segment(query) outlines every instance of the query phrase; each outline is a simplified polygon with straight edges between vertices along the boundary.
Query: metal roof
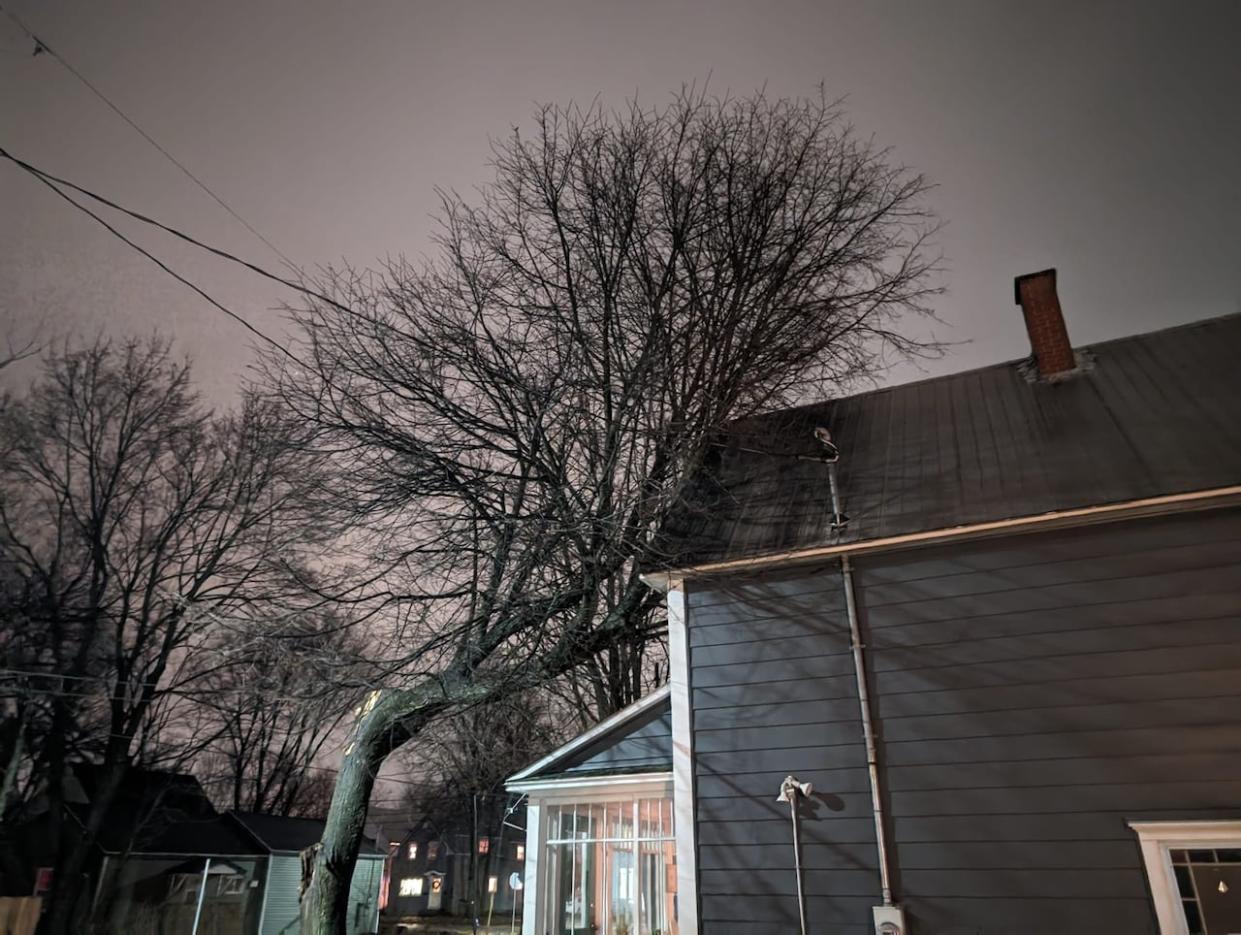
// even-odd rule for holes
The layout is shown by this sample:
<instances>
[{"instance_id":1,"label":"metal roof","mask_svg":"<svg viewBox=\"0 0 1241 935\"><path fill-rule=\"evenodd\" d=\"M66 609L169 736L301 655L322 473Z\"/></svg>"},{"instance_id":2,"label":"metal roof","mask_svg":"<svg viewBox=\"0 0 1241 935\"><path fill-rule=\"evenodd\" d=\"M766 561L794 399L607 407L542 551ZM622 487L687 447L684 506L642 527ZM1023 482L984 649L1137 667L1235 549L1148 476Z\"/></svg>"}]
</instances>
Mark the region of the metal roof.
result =
<instances>
[{"instance_id":1,"label":"metal roof","mask_svg":"<svg viewBox=\"0 0 1241 935\"><path fill-rule=\"evenodd\" d=\"M733 422L719 442L664 530L661 568L681 568L1088 507L1238 485L1241 475L1241 315L1233 315L1079 348L1080 372L1055 383L1033 379L1028 361L1009 362ZM838 470L842 510L850 519L843 531L832 532L828 466L814 459L823 451L811 434L818 425L827 426L840 451Z\"/></svg>"}]
</instances>

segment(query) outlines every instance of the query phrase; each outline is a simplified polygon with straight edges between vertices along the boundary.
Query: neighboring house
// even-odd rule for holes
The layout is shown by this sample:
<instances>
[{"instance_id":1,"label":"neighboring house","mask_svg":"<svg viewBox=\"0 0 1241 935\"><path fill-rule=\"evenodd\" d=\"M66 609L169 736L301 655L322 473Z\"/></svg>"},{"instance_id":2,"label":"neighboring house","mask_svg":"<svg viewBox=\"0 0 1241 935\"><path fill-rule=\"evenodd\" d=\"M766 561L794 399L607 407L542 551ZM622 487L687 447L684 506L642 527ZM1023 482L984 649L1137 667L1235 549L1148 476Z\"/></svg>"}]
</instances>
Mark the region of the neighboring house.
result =
<instances>
[{"instance_id":1,"label":"neighboring house","mask_svg":"<svg viewBox=\"0 0 1241 935\"><path fill-rule=\"evenodd\" d=\"M119 798L97 836L83 884L89 889L92 930L100 935L162 935L172 932L201 935L294 935L298 930L300 851L319 841L324 823L316 820L217 812L193 776L135 769L128 770ZM347 935L368 935L378 930L378 904L383 853L365 841L355 870L350 897ZM80 823L94 790L97 768L81 764L73 770L69 818ZM51 863L50 855L39 850L39 835L46 835L46 815L37 817L19 833L22 852L32 865L27 876L37 878L37 868Z\"/></svg>"},{"instance_id":2,"label":"neighboring house","mask_svg":"<svg viewBox=\"0 0 1241 935\"><path fill-rule=\"evenodd\" d=\"M321 838L324 824L320 819L290 818L250 813L230 813L230 817L241 825L263 848L268 857L263 891L265 896L256 935L297 935L300 903L301 852L317 844ZM346 921L346 935L367 935L378 931L381 881L385 853L372 842L364 838L351 881Z\"/></svg>"},{"instance_id":3,"label":"neighboring house","mask_svg":"<svg viewBox=\"0 0 1241 935\"><path fill-rule=\"evenodd\" d=\"M1241 929L1241 316L1235 315L1072 350L1061 317L1053 270L1015 283L1034 351L1030 358L745 420L730 427L665 532L666 561L646 579L668 593L672 786L676 827L675 927L679 935L755 935L799 931L799 871L809 932L846 933L1235 933ZM525 934L630 933L607 907L636 905L642 913L665 896L650 876L641 817L668 772L633 778L628 794L617 775L573 776L583 739L598 759L650 710L639 705L560 751L569 767L538 763L512 782L531 795ZM814 786L809 796L793 791L802 850L795 855L789 805L776 800L789 776ZM637 822L609 818L613 800L637 804ZM817 428L827 429L840 460L818 439Z\"/></svg>"},{"instance_id":4,"label":"neighboring house","mask_svg":"<svg viewBox=\"0 0 1241 935\"><path fill-rule=\"evenodd\" d=\"M521 895L509 885L513 872L522 873L525 861L525 837L521 830L525 809L516 809L496 833L472 837L468 832L448 831L425 819L403 827L390 821L383 824L389 829L383 918L396 921L439 916L466 918L470 915L470 882L472 873L477 875L477 912L484 921L488 916L505 920L512 918L515 898L519 913Z\"/></svg>"}]
</instances>

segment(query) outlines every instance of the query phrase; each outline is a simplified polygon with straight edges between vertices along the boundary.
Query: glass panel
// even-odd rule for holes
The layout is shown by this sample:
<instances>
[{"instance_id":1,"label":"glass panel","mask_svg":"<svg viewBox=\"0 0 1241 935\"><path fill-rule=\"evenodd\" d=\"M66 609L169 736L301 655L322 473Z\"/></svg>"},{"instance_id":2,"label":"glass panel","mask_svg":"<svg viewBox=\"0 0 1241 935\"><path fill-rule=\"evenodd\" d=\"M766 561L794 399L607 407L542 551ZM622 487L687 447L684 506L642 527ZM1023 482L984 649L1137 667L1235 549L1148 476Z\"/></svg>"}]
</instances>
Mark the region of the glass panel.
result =
<instances>
[{"instance_id":1,"label":"glass panel","mask_svg":"<svg viewBox=\"0 0 1241 935\"><path fill-rule=\"evenodd\" d=\"M1217 864L1208 866L1197 866L1192 869L1193 880L1197 894L1196 907L1201 920L1201 930L1208 935L1227 935L1241 931L1241 864Z\"/></svg>"},{"instance_id":2,"label":"glass panel","mask_svg":"<svg viewBox=\"0 0 1241 935\"><path fill-rule=\"evenodd\" d=\"M1188 930L1191 935L1204 935L1200 915L1196 904L1191 900L1185 900L1183 906Z\"/></svg>"},{"instance_id":3,"label":"glass panel","mask_svg":"<svg viewBox=\"0 0 1241 935\"><path fill-rule=\"evenodd\" d=\"M1188 867L1178 865L1173 868L1179 892L1182 897L1193 899L1195 896L1193 885Z\"/></svg>"},{"instance_id":4,"label":"glass panel","mask_svg":"<svg viewBox=\"0 0 1241 935\"><path fill-rule=\"evenodd\" d=\"M675 900L676 891L675 844L672 838L672 802L663 798L570 804L547 807L548 835L542 894L548 935L676 935Z\"/></svg>"},{"instance_id":5,"label":"glass panel","mask_svg":"<svg viewBox=\"0 0 1241 935\"><path fill-rule=\"evenodd\" d=\"M549 879L554 884L549 887L552 896L549 916L555 935L594 935L597 930L594 887L596 874L594 867L594 846L586 844L559 844L550 846Z\"/></svg>"},{"instance_id":6,"label":"glass panel","mask_svg":"<svg viewBox=\"0 0 1241 935\"><path fill-rule=\"evenodd\" d=\"M607 879L606 903L607 907L607 935L633 935L636 913L636 891L637 883L635 870L633 845L628 842L603 844Z\"/></svg>"},{"instance_id":7,"label":"glass panel","mask_svg":"<svg viewBox=\"0 0 1241 935\"><path fill-rule=\"evenodd\" d=\"M639 927L635 935L676 935L674 902L675 894L675 847L673 842L645 842L639 845L640 898L639 911Z\"/></svg>"}]
</instances>

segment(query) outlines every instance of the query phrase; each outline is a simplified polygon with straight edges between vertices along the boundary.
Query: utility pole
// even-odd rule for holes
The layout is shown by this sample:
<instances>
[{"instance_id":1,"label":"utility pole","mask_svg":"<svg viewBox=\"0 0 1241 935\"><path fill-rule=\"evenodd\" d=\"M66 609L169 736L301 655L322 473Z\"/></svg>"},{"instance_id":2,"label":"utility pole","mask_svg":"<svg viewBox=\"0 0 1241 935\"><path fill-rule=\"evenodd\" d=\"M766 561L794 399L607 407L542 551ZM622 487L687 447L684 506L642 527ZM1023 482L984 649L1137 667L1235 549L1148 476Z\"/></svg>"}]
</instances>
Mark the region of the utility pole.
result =
<instances>
[{"instance_id":1,"label":"utility pole","mask_svg":"<svg viewBox=\"0 0 1241 935\"><path fill-rule=\"evenodd\" d=\"M470 904L471 922L473 935L478 935L479 929L479 922L477 902L478 878L478 792L472 792L472 828L470 844L471 861L470 898Z\"/></svg>"}]
</instances>

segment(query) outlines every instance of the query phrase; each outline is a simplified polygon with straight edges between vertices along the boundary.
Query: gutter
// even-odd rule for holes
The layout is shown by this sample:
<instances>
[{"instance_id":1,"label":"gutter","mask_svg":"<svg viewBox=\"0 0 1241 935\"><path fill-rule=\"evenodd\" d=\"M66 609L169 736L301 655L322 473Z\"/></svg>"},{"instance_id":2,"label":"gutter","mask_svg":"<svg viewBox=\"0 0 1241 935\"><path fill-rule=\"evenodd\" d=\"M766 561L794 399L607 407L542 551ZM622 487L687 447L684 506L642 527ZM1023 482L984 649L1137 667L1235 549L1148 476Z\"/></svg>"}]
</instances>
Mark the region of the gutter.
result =
<instances>
[{"instance_id":1,"label":"gutter","mask_svg":"<svg viewBox=\"0 0 1241 935\"><path fill-rule=\"evenodd\" d=\"M1166 514L1241 504L1241 484L1224 487L1044 513L846 543L810 547L753 557L712 562L675 569L645 572L639 576L652 589L667 591L676 579L722 573L759 571L787 565L809 563L831 558L967 539L1109 522L1135 517Z\"/></svg>"}]
</instances>

